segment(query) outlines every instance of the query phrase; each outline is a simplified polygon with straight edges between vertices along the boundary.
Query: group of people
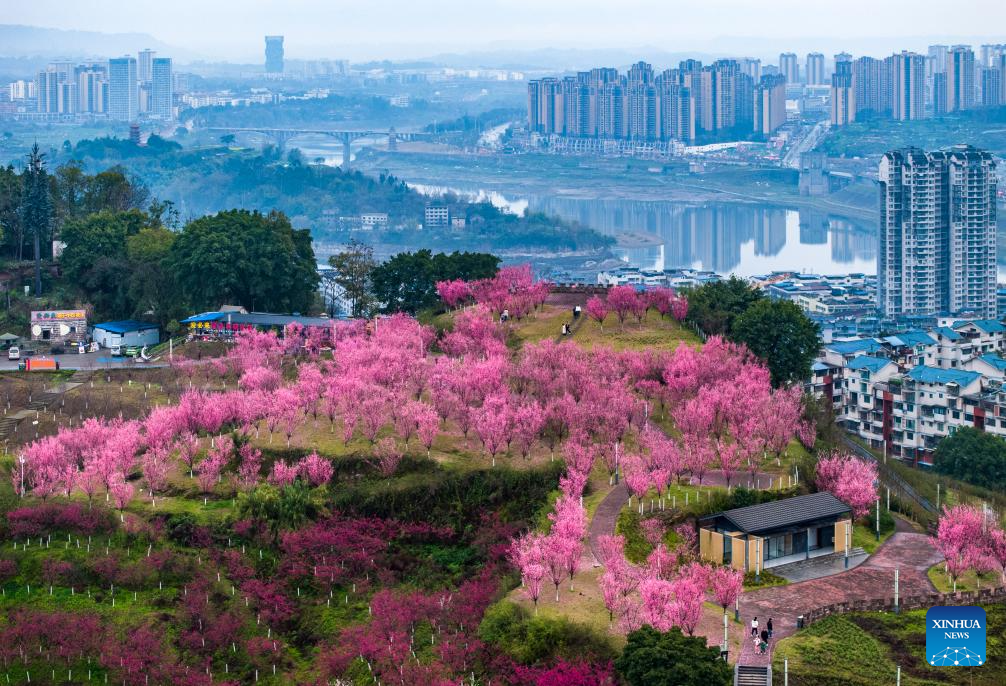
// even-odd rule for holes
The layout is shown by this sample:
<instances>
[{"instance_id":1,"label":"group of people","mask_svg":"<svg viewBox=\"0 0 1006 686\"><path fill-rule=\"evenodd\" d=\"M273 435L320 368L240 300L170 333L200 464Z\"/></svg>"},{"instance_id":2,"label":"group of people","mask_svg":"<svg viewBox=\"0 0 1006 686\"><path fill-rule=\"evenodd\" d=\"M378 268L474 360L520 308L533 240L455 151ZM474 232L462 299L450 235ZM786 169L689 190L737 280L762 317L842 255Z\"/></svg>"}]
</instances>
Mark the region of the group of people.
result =
<instances>
[{"instance_id":1,"label":"group of people","mask_svg":"<svg viewBox=\"0 0 1006 686\"><path fill-rule=\"evenodd\" d=\"M751 622L751 635L754 641L756 649L763 654L767 651L769 641L772 637L773 631L773 619L769 618L765 627L759 631L759 621L756 615Z\"/></svg>"}]
</instances>

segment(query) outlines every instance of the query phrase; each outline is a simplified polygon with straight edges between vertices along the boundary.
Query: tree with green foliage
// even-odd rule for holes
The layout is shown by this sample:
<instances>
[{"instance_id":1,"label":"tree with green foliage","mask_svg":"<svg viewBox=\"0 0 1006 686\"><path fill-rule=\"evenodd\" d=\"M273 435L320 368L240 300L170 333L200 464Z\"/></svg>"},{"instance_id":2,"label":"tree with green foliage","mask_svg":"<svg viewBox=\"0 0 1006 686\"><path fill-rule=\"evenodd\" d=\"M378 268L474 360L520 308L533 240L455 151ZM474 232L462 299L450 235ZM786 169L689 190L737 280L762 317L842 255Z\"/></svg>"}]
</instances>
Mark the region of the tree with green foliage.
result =
<instances>
[{"instance_id":1,"label":"tree with green foliage","mask_svg":"<svg viewBox=\"0 0 1006 686\"><path fill-rule=\"evenodd\" d=\"M0 230L1 234L0 238L5 246L9 248L11 257L16 259L19 255L24 243L24 233L20 218L20 211L22 191L22 178L15 170L12 164L5 167L0 167Z\"/></svg>"},{"instance_id":2,"label":"tree with green foliage","mask_svg":"<svg viewBox=\"0 0 1006 686\"><path fill-rule=\"evenodd\" d=\"M43 242L51 246L52 212L52 205L49 186L49 178L45 164L45 155L41 152L36 142L27 157L27 162L22 175L22 200L20 210L20 219L22 226L32 234L35 269L35 285L34 294L37 298L41 293L41 261L42 257L41 246Z\"/></svg>"},{"instance_id":3,"label":"tree with green foliage","mask_svg":"<svg viewBox=\"0 0 1006 686\"><path fill-rule=\"evenodd\" d=\"M727 686L732 682L733 672L729 664L719 658L719 648L707 647L705 637L687 637L677 627L665 633L659 632L648 625L629 633L624 651L615 661L615 668L627 685L635 686Z\"/></svg>"},{"instance_id":4,"label":"tree with green foliage","mask_svg":"<svg viewBox=\"0 0 1006 686\"><path fill-rule=\"evenodd\" d=\"M745 344L753 353L765 361L770 371L772 383L777 387L792 383L799 383L810 377L811 362L820 350L820 338L818 326L794 303L787 300L761 299L750 306L734 320L731 337L734 341Z\"/></svg>"},{"instance_id":5,"label":"tree with green foliage","mask_svg":"<svg viewBox=\"0 0 1006 686\"><path fill-rule=\"evenodd\" d=\"M334 281L350 304L350 314L354 317L362 317L369 316L374 306L374 299L371 286L371 277L376 265L372 247L354 239L347 244L344 250L329 257L329 264L335 271Z\"/></svg>"},{"instance_id":6,"label":"tree with green foliage","mask_svg":"<svg viewBox=\"0 0 1006 686\"><path fill-rule=\"evenodd\" d=\"M973 427L962 427L952 434L942 439L937 446L934 456L933 467L938 472L983 487L997 490L1006 488L1006 440Z\"/></svg>"},{"instance_id":7,"label":"tree with green foliage","mask_svg":"<svg viewBox=\"0 0 1006 686\"><path fill-rule=\"evenodd\" d=\"M128 296L135 316L150 317L163 328L170 322L182 318L187 314L184 304L180 299L174 277L168 265L168 259L177 234L166 227L155 225L140 230L126 239L126 254L130 270L128 282Z\"/></svg>"},{"instance_id":8,"label":"tree with green foliage","mask_svg":"<svg viewBox=\"0 0 1006 686\"><path fill-rule=\"evenodd\" d=\"M468 281L479 279L490 278L496 274L500 261L496 256L486 253L457 252L449 253L433 253L429 250L425 249L414 252L399 253L373 269L371 276L373 295L381 303L383 312L405 312L414 314L423 309L435 306L439 299L436 292L437 281L460 279Z\"/></svg>"},{"instance_id":9,"label":"tree with green foliage","mask_svg":"<svg viewBox=\"0 0 1006 686\"><path fill-rule=\"evenodd\" d=\"M280 489L268 484L260 485L250 492L240 494L237 503L237 512L239 517L248 518L267 529L273 537L274 542L278 540L281 531L295 529L316 518L323 512L323 508L314 494L306 484L299 480Z\"/></svg>"},{"instance_id":10,"label":"tree with green foliage","mask_svg":"<svg viewBox=\"0 0 1006 686\"><path fill-rule=\"evenodd\" d=\"M707 283L684 291L688 301L688 310L687 319L695 324L707 335L730 335L733 329L734 320L746 311L752 305L766 296L746 281L733 275L729 279Z\"/></svg>"},{"instance_id":11,"label":"tree with green foliage","mask_svg":"<svg viewBox=\"0 0 1006 686\"><path fill-rule=\"evenodd\" d=\"M244 210L230 210L190 221L174 240L168 262L185 302L198 309L214 309L223 304L240 305L251 311L307 312L315 302L318 283L317 269L309 230L294 230L288 218L280 212L261 213Z\"/></svg>"}]
</instances>

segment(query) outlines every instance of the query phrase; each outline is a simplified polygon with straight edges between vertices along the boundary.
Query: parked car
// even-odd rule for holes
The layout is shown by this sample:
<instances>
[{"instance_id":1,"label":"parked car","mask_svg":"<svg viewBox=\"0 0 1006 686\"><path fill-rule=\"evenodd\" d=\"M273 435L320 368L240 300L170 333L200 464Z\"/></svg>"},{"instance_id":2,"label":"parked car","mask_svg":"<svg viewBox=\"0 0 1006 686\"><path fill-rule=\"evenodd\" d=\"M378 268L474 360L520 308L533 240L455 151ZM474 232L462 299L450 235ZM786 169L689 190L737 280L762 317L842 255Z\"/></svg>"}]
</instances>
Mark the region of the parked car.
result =
<instances>
[{"instance_id":1,"label":"parked car","mask_svg":"<svg viewBox=\"0 0 1006 686\"><path fill-rule=\"evenodd\" d=\"M20 348L17 346L12 346L8 351L8 360L20 360Z\"/></svg>"},{"instance_id":2,"label":"parked car","mask_svg":"<svg viewBox=\"0 0 1006 686\"><path fill-rule=\"evenodd\" d=\"M122 350L121 346L117 345L112 345L114 346L110 346L110 352L111 356L122 356Z\"/></svg>"}]
</instances>

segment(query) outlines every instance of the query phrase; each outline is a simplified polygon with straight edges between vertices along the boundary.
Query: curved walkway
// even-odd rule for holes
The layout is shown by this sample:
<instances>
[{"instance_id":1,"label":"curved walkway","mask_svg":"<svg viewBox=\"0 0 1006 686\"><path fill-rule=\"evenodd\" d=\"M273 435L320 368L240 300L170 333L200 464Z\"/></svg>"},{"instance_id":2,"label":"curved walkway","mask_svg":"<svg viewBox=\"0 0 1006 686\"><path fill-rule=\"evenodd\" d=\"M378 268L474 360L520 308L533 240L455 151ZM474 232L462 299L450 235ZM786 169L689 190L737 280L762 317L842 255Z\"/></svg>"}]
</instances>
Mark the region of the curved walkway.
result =
<instances>
[{"instance_id":1,"label":"curved walkway","mask_svg":"<svg viewBox=\"0 0 1006 686\"><path fill-rule=\"evenodd\" d=\"M629 499L629 494L623 479L612 488L598 506L588 527L588 538L591 551L593 555L593 563L596 567L601 565L598 545L598 540L601 536L614 534L617 520L619 514ZM726 486L726 480L722 472L714 469L703 476L703 486ZM744 484L749 480L746 472L731 479L732 485ZM756 474L756 479L762 483L768 483L775 475L761 472Z\"/></svg>"},{"instance_id":2,"label":"curved walkway","mask_svg":"<svg viewBox=\"0 0 1006 686\"><path fill-rule=\"evenodd\" d=\"M900 597L935 592L927 574L928 569L942 559L942 555L933 548L928 535L905 530L908 526L900 525L895 533L866 561L854 569L827 577L776 587L755 590L744 593L740 600L741 625L747 638L751 619L757 615L762 629L769 618L773 619L774 631L769 651L764 655L756 653L752 640L745 640L738 663L745 665L766 665L770 663L772 648L777 640L795 633L797 617L819 607L832 604L853 601L892 598L895 569L899 569Z\"/></svg>"}]
</instances>

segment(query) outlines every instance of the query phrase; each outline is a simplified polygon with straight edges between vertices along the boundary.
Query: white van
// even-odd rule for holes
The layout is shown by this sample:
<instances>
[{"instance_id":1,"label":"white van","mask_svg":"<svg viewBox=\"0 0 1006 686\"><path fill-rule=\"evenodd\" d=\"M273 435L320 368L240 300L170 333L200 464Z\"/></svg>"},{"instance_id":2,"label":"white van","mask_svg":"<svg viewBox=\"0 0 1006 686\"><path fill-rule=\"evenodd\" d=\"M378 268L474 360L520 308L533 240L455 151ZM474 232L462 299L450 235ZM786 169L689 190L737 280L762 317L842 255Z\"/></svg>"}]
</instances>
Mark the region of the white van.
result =
<instances>
[{"instance_id":1,"label":"white van","mask_svg":"<svg viewBox=\"0 0 1006 686\"><path fill-rule=\"evenodd\" d=\"M16 346L12 346L8 352L8 360L20 360L20 349Z\"/></svg>"}]
</instances>

